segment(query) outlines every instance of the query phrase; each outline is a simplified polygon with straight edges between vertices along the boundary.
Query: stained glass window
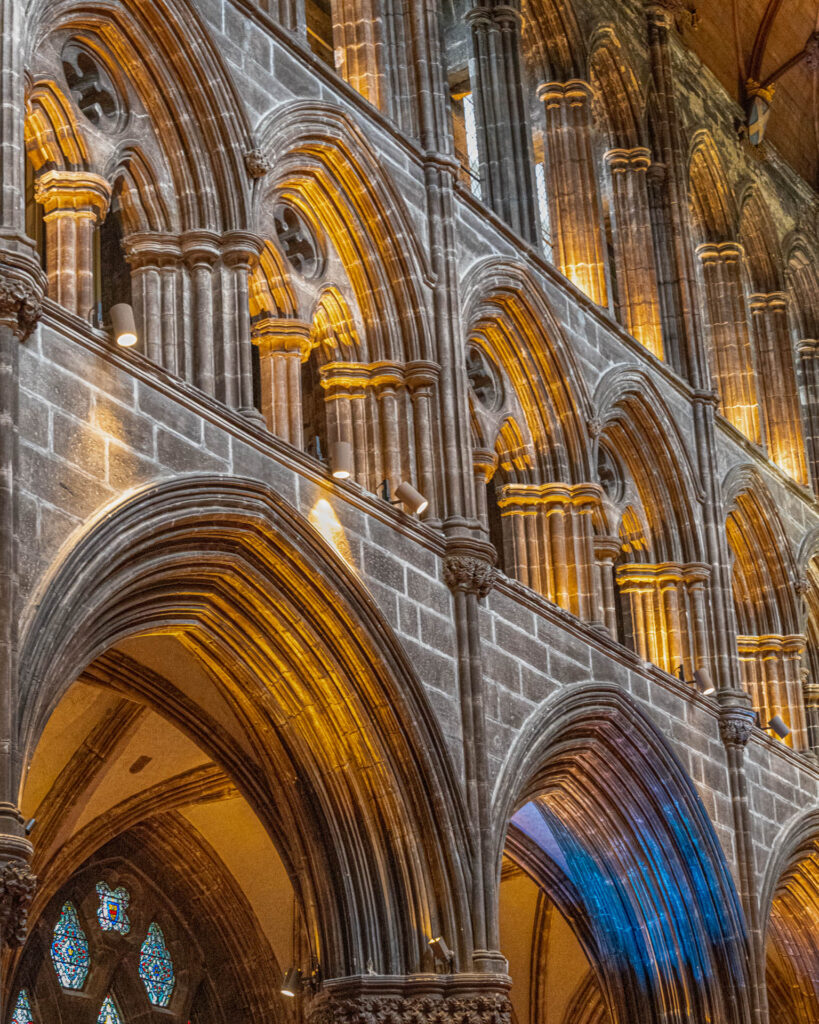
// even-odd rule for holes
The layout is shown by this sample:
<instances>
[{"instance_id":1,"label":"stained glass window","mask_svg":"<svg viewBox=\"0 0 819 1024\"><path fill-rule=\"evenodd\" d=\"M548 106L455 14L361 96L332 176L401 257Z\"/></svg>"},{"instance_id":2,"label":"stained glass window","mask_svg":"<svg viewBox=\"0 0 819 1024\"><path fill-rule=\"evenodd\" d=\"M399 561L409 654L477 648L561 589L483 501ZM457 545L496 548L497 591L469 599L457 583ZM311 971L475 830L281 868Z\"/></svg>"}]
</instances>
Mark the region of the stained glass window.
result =
<instances>
[{"instance_id":1,"label":"stained glass window","mask_svg":"<svg viewBox=\"0 0 819 1024\"><path fill-rule=\"evenodd\" d=\"M29 999L27 992L23 989L19 993L14 1012L10 1020L10 1024L34 1024L33 1016Z\"/></svg>"},{"instance_id":2,"label":"stained glass window","mask_svg":"<svg viewBox=\"0 0 819 1024\"><path fill-rule=\"evenodd\" d=\"M126 889L119 887L113 890L104 882L98 882L96 890L100 897L100 904L96 914L102 931L115 931L125 935L130 931L130 922L127 916L126 911L130 901L130 896Z\"/></svg>"},{"instance_id":3,"label":"stained glass window","mask_svg":"<svg viewBox=\"0 0 819 1024\"><path fill-rule=\"evenodd\" d=\"M90 964L89 947L75 908L71 901L66 901L54 929L51 947L51 957L61 985L66 988L78 990L82 988L88 974Z\"/></svg>"},{"instance_id":4,"label":"stained glass window","mask_svg":"<svg viewBox=\"0 0 819 1024\"><path fill-rule=\"evenodd\" d=\"M153 922L149 927L147 935L140 950L139 975L153 1004L162 1007L168 1007L175 982L173 963L165 942L164 936L159 925Z\"/></svg>"},{"instance_id":5,"label":"stained glass window","mask_svg":"<svg viewBox=\"0 0 819 1024\"><path fill-rule=\"evenodd\" d=\"M97 1024L122 1024L121 1018L111 995L106 996L97 1019Z\"/></svg>"}]
</instances>

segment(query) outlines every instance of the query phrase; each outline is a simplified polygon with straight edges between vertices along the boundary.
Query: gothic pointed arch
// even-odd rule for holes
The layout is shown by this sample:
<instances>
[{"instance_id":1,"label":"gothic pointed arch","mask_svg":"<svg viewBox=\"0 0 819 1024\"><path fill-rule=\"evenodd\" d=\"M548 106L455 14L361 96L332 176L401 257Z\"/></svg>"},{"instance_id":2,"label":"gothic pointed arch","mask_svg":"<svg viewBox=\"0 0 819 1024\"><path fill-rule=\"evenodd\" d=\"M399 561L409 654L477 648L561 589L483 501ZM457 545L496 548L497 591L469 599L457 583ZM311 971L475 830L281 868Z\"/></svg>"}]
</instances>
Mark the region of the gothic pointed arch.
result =
<instances>
[{"instance_id":1,"label":"gothic pointed arch","mask_svg":"<svg viewBox=\"0 0 819 1024\"><path fill-rule=\"evenodd\" d=\"M772 1024L806 1024L816 1019L819 1009L819 979L816 969L819 953L817 926L819 919L819 814L815 810L804 813L789 823L777 840L767 868L761 898L763 920L766 924L767 976L768 999Z\"/></svg>"},{"instance_id":2,"label":"gothic pointed arch","mask_svg":"<svg viewBox=\"0 0 819 1024\"><path fill-rule=\"evenodd\" d=\"M794 589L798 574L786 531L771 493L757 470L749 465L731 469L722 486L727 524L728 542L734 554L734 592L739 632L749 634L763 634L798 633L799 618Z\"/></svg>"},{"instance_id":3,"label":"gothic pointed arch","mask_svg":"<svg viewBox=\"0 0 819 1024\"><path fill-rule=\"evenodd\" d=\"M32 0L27 4L28 50L32 53L46 36L60 31L109 56L118 68L127 68L127 80L154 127L178 204L175 227L186 231L208 225L219 230L248 230L249 192L243 154L252 148L248 122L224 61L211 40L202 19L187 0L151 0L100 8L90 14L71 0ZM162 125L173 125L173 131L160 131Z\"/></svg>"},{"instance_id":4,"label":"gothic pointed arch","mask_svg":"<svg viewBox=\"0 0 819 1024\"><path fill-rule=\"evenodd\" d=\"M658 561L699 562L703 557L703 545L697 526L696 506L700 498L701 488L685 442L672 411L647 373L631 367L612 367L599 383L594 398L596 424L603 443L626 466L636 485L649 525L654 555Z\"/></svg>"},{"instance_id":5,"label":"gothic pointed arch","mask_svg":"<svg viewBox=\"0 0 819 1024\"><path fill-rule=\"evenodd\" d=\"M523 0L522 6L523 22L523 44L526 61L535 85L543 81L562 81L585 77L587 62L586 46L581 23L573 0Z\"/></svg>"},{"instance_id":6,"label":"gothic pointed arch","mask_svg":"<svg viewBox=\"0 0 819 1024\"><path fill-rule=\"evenodd\" d=\"M618 37L615 29L611 24L598 27L591 42L591 52L589 58L589 77L594 86L600 109L604 116L603 132L609 148L630 150L646 145L644 129L644 115L645 103L642 90L634 70L634 62Z\"/></svg>"},{"instance_id":7,"label":"gothic pointed arch","mask_svg":"<svg viewBox=\"0 0 819 1024\"><path fill-rule=\"evenodd\" d=\"M782 259L779 241L771 212L758 187L749 186L740 198L739 237L743 246L752 292L769 293L782 291L784 283Z\"/></svg>"},{"instance_id":8,"label":"gothic pointed arch","mask_svg":"<svg viewBox=\"0 0 819 1024\"><path fill-rule=\"evenodd\" d=\"M368 331L371 359L401 362L436 358L434 343L430 333L423 289L430 279L429 267L400 195L376 159L368 143L346 114L337 108L295 101L269 115L258 128L260 144L273 163L267 189L257 200L257 217L264 220L277 200L292 204L319 233L324 233L335 250L349 281Z\"/></svg>"},{"instance_id":9,"label":"gothic pointed arch","mask_svg":"<svg viewBox=\"0 0 819 1024\"><path fill-rule=\"evenodd\" d=\"M487 260L472 268L464 281L464 318L468 336L480 344L503 372L519 403L535 448L534 481L560 481L575 483L588 479L590 469L588 440L585 422L589 414L590 404L577 363L545 298L524 268L496 260Z\"/></svg>"},{"instance_id":10,"label":"gothic pointed arch","mask_svg":"<svg viewBox=\"0 0 819 1024\"><path fill-rule=\"evenodd\" d=\"M689 158L689 198L693 217L694 239L696 243L722 243L736 238L738 215L732 191L714 139L707 130L700 130L693 136Z\"/></svg>"},{"instance_id":11,"label":"gothic pointed arch","mask_svg":"<svg viewBox=\"0 0 819 1024\"><path fill-rule=\"evenodd\" d=\"M20 771L24 770L53 708L68 685L100 657L130 637L160 634L176 637L206 671L221 702L232 710L224 723L190 697L166 691L148 678L140 698L187 734L229 774L274 837L297 892L310 945L329 977L355 973L370 960L381 974L410 973L423 968L429 934L459 935L462 915L463 814L440 734L406 657L359 580L304 519L266 487L248 480L193 476L153 485L100 514L65 550L25 615L21 646ZM433 822L452 818L452 842L433 840Z\"/></svg>"},{"instance_id":12,"label":"gothic pointed arch","mask_svg":"<svg viewBox=\"0 0 819 1024\"><path fill-rule=\"evenodd\" d=\"M733 558L732 586L738 648L743 684L750 694L764 729L774 715L781 715L791 731L784 741L797 749L804 749L809 741L801 677L802 660L805 649L804 624L796 589L799 578L794 556L773 497L756 469L747 465L733 468L723 483L727 541Z\"/></svg>"},{"instance_id":13,"label":"gothic pointed arch","mask_svg":"<svg viewBox=\"0 0 819 1024\"><path fill-rule=\"evenodd\" d=\"M500 865L501 848L552 896L583 946L599 981L612 1020L685 1021L695 1018L740 1022L748 1012L747 937L739 902L725 858L698 793L664 737L633 700L615 686L588 684L546 701L529 718L505 761L494 790L494 817ZM688 951L683 961L674 952L682 947Z\"/></svg>"}]
</instances>

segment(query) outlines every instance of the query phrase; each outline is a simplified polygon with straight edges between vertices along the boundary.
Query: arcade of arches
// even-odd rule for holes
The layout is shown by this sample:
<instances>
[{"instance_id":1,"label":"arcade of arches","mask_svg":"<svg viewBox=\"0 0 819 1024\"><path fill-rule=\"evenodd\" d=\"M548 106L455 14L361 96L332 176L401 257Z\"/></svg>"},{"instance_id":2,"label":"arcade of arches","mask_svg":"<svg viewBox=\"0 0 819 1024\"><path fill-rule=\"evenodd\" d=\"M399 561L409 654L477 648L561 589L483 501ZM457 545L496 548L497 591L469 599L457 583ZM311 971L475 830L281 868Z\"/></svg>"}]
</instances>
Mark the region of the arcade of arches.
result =
<instances>
[{"instance_id":1,"label":"arcade of arches","mask_svg":"<svg viewBox=\"0 0 819 1024\"><path fill-rule=\"evenodd\" d=\"M0 0L0 1017L12 1024L423 1024L817 1024L819 1009L819 39L816 0L687 4L672 0ZM131 310L137 344L114 329Z\"/></svg>"}]
</instances>

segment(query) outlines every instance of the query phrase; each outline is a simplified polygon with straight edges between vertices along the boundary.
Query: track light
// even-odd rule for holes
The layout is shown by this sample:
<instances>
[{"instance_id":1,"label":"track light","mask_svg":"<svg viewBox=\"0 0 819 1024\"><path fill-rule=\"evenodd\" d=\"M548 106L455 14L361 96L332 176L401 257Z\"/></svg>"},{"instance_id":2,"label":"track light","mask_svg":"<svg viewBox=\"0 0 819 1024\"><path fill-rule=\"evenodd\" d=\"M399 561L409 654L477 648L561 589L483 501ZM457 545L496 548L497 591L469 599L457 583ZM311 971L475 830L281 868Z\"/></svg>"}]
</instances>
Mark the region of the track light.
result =
<instances>
[{"instance_id":1,"label":"track light","mask_svg":"<svg viewBox=\"0 0 819 1024\"><path fill-rule=\"evenodd\" d=\"M405 481L398 485L395 491L396 502L402 502L412 514L419 515L428 507L428 500L413 487Z\"/></svg>"},{"instance_id":2,"label":"track light","mask_svg":"<svg viewBox=\"0 0 819 1024\"><path fill-rule=\"evenodd\" d=\"M791 731L780 715L776 714L768 721L767 728L773 731L779 738L784 740L790 733Z\"/></svg>"},{"instance_id":3,"label":"track light","mask_svg":"<svg viewBox=\"0 0 819 1024\"><path fill-rule=\"evenodd\" d=\"M136 344L137 340L136 326L132 307L124 303L112 305L109 312L116 344L121 347L131 347Z\"/></svg>"},{"instance_id":4,"label":"track light","mask_svg":"<svg viewBox=\"0 0 819 1024\"><path fill-rule=\"evenodd\" d=\"M331 445L330 456L330 461L332 476L336 479L347 479L352 476L354 468L353 450L352 445L348 442L340 441L342 442L335 442Z\"/></svg>"},{"instance_id":5,"label":"track light","mask_svg":"<svg viewBox=\"0 0 819 1024\"><path fill-rule=\"evenodd\" d=\"M285 974L281 990L282 995L293 998L301 991L302 983L302 972L297 966L291 966Z\"/></svg>"},{"instance_id":6,"label":"track light","mask_svg":"<svg viewBox=\"0 0 819 1024\"><path fill-rule=\"evenodd\" d=\"M716 689L707 670L703 667L694 671L694 681L696 686L703 695L709 695L714 693Z\"/></svg>"},{"instance_id":7,"label":"track light","mask_svg":"<svg viewBox=\"0 0 819 1024\"><path fill-rule=\"evenodd\" d=\"M36 818L32 817L26 822L25 827L25 832L26 836L30 835L37 823Z\"/></svg>"},{"instance_id":8,"label":"track light","mask_svg":"<svg viewBox=\"0 0 819 1024\"><path fill-rule=\"evenodd\" d=\"M450 950L442 936L438 936L429 940L428 944L434 955L436 960L451 966L454 959L454 952Z\"/></svg>"}]
</instances>

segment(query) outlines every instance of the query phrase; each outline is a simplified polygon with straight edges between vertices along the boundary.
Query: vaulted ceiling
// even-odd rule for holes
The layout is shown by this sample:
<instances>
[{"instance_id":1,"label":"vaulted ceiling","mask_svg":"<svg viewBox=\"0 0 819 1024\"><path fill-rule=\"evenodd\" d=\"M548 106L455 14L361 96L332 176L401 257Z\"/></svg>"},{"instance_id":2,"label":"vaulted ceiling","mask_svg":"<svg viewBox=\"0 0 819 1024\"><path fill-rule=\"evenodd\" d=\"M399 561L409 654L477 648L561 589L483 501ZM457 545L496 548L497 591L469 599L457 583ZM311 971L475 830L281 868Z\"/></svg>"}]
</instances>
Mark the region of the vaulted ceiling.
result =
<instances>
[{"instance_id":1,"label":"vaulted ceiling","mask_svg":"<svg viewBox=\"0 0 819 1024\"><path fill-rule=\"evenodd\" d=\"M749 94L749 80L764 86L773 83L775 87L766 139L811 186L816 187L819 180L819 99L817 79L819 72L819 36L814 36L819 26L819 2L815 0L693 0L696 11L693 26L684 30L684 41L705 63L735 100L745 107Z\"/></svg>"}]
</instances>

